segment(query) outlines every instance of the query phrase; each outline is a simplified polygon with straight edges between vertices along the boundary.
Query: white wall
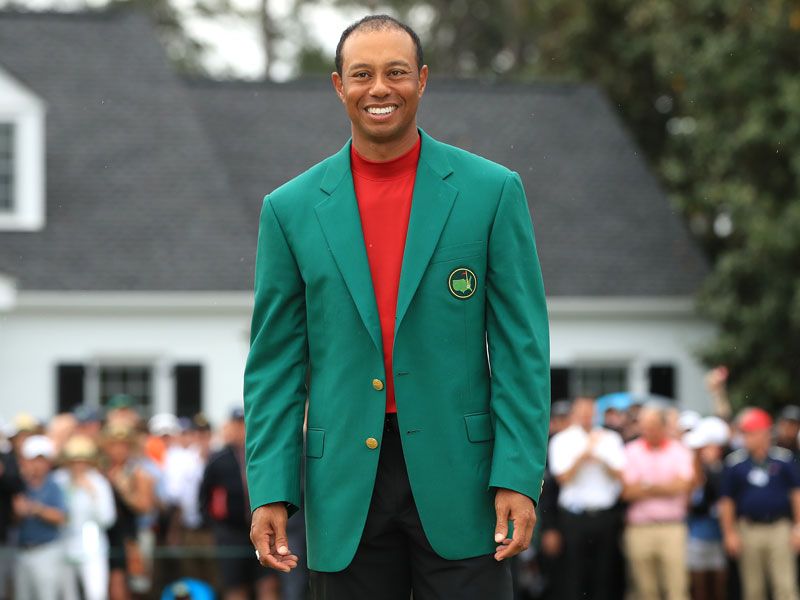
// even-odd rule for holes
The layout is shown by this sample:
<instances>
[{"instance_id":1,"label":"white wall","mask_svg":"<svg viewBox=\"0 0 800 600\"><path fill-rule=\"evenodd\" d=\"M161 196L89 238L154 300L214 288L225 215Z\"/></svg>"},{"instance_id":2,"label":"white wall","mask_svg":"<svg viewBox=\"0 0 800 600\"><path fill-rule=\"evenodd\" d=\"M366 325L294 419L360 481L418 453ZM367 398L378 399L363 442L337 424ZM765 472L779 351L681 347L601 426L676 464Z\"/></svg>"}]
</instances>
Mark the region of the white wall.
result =
<instances>
[{"instance_id":1,"label":"white wall","mask_svg":"<svg viewBox=\"0 0 800 600\"><path fill-rule=\"evenodd\" d=\"M8 422L18 412L28 412L40 418L49 417L56 407L56 365L60 363L91 363L95 361L140 360L156 364L154 410L172 410L172 382L168 368L177 363L200 363L203 367L202 393L205 411L214 423L219 423L234 404L241 405L243 372L249 344L250 298L247 294L184 294L179 298L161 294L66 294L20 293L17 307L10 313L0 313L0 416Z\"/></svg>"},{"instance_id":2,"label":"white wall","mask_svg":"<svg viewBox=\"0 0 800 600\"><path fill-rule=\"evenodd\" d=\"M241 403L243 370L248 350L252 295L241 293L67 293L19 292L15 307L0 311L0 417L7 422L23 410L43 419L54 413L56 398L56 365L60 363L86 363L141 359L156 365L154 410L172 410L172 381L168 370L176 363L200 363L203 367L203 408L214 424L222 421L232 404ZM654 363L668 363L676 366L678 398L682 405L704 411L711 407L702 382L704 370L692 354L694 349L714 335L711 325L695 317L689 300L611 300L551 298L551 361L553 366L622 362L630 366L630 387L635 391L647 391L647 367Z\"/></svg>"},{"instance_id":3,"label":"white wall","mask_svg":"<svg viewBox=\"0 0 800 600\"><path fill-rule=\"evenodd\" d=\"M550 300L551 328L551 366L567 367L578 364L624 363L629 367L629 390L645 394L649 389L647 370L651 364L672 364L676 369L676 398L680 406L706 413L711 410L711 399L706 392L703 380L706 369L696 357L695 351L713 338L715 331L710 323L696 316L691 301L687 299L666 300L662 299L573 299L562 298Z\"/></svg>"}]
</instances>

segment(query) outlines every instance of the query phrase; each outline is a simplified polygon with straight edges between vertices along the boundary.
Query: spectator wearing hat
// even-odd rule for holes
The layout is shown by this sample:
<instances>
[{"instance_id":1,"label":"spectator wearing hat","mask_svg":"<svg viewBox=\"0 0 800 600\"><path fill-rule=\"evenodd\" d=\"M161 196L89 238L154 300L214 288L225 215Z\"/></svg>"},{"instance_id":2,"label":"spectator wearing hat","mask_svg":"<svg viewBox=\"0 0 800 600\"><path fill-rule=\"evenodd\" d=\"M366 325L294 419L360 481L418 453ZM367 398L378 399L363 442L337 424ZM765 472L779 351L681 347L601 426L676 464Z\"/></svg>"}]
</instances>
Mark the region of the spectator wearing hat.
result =
<instances>
[{"instance_id":1,"label":"spectator wearing hat","mask_svg":"<svg viewBox=\"0 0 800 600\"><path fill-rule=\"evenodd\" d=\"M109 425L126 427L130 429L135 429L139 424L141 420L141 416L139 410L139 404L135 398L128 394L116 394L109 399L106 408L106 423Z\"/></svg>"},{"instance_id":2,"label":"spectator wearing hat","mask_svg":"<svg viewBox=\"0 0 800 600\"><path fill-rule=\"evenodd\" d=\"M793 552L800 551L800 474L789 450L771 446L772 418L761 408L750 408L743 411L738 420L738 427L743 436L744 446L727 457L721 483L720 518L725 547L730 554L738 559L744 600L763 600L768 597L764 580L768 580L774 600L798 600L797 569Z\"/></svg>"},{"instance_id":3,"label":"spectator wearing hat","mask_svg":"<svg viewBox=\"0 0 800 600\"><path fill-rule=\"evenodd\" d=\"M72 412L76 420L75 434L87 436L96 442L99 442L103 424L103 414L100 408L87 405L78 405Z\"/></svg>"},{"instance_id":4,"label":"spectator wearing hat","mask_svg":"<svg viewBox=\"0 0 800 600\"><path fill-rule=\"evenodd\" d=\"M21 472L25 487L24 492L14 497L13 504L16 515L19 520L18 537L19 552L15 572L15 600L57 600L61 581L62 547L59 539L60 531L66 520L66 503L64 494L51 475L51 468L55 455L54 443L43 435L34 435L27 438L21 446Z\"/></svg>"},{"instance_id":5,"label":"spectator wearing hat","mask_svg":"<svg viewBox=\"0 0 800 600\"><path fill-rule=\"evenodd\" d=\"M800 406L792 405L788 405L783 408L780 413L777 421L775 431L776 439L775 444L779 447L787 449L792 453L796 461L800 456L800 447L798 447L798 434L800 434Z\"/></svg>"},{"instance_id":6,"label":"spectator wearing hat","mask_svg":"<svg viewBox=\"0 0 800 600\"><path fill-rule=\"evenodd\" d=\"M695 476L690 497L688 524L687 562L690 574L692 596L694 600L724 600L727 596L727 576L726 559L723 547L717 506L723 467L723 452L729 440L730 432L727 422L717 417L707 417L700 420L693 429L684 436L683 440L687 447L694 451L695 461Z\"/></svg>"},{"instance_id":7,"label":"spectator wearing hat","mask_svg":"<svg viewBox=\"0 0 800 600\"><path fill-rule=\"evenodd\" d=\"M128 426L124 420L108 424L103 433L103 449L106 460L105 474L112 486L117 517L114 524L108 531L110 550L109 566L110 570L109 600L127 600L130 592L129 578L134 582L146 576L146 567L138 539L139 530L137 516L153 511L156 505L155 482L153 478L142 466L137 455L137 432Z\"/></svg>"},{"instance_id":8,"label":"spectator wearing hat","mask_svg":"<svg viewBox=\"0 0 800 600\"><path fill-rule=\"evenodd\" d=\"M205 468L199 494L201 510L210 523L218 553L218 567L222 582L224 600L237 600L245 598L254 590L257 598L264 599L275 593L276 578L271 570L263 568L254 553L250 536L251 514L245 470L244 446L245 440L244 412L242 408L234 408L222 430L226 444L222 449L212 454Z\"/></svg>"},{"instance_id":9,"label":"spectator wearing hat","mask_svg":"<svg viewBox=\"0 0 800 600\"><path fill-rule=\"evenodd\" d=\"M662 588L669 600L686 600L688 596L688 582L686 566L687 527L686 523L688 495L694 478L693 455L681 442L668 436L668 410L658 405L645 405L639 412L638 419L642 437L626 445L626 462L623 497L629 502L626 519L627 527L624 536L625 546L637 600L659 600Z\"/></svg>"},{"instance_id":10,"label":"spectator wearing hat","mask_svg":"<svg viewBox=\"0 0 800 600\"><path fill-rule=\"evenodd\" d=\"M560 491L558 500L560 525L564 536L564 560L569 566L569 576L564 579L564 589L560 597L570 600L587 599L611 599L613 576L617 569L614 563L615 555L610 549L619 544L621 524L615 507L622 491L621 478L626 459L622 438L618 433L594 425L595 403L593 398L579 397L573 403L571 411L571 426L551 438L549 446L549 459L550 471L559 483Z\"/></svg>"},{"instance_id":11,"label":"spectator wearing hat","mask_svg":"<svg viewBox=\"0 0 800 600\"><path fill-rule=\"evenodd\" d=\"M192 429L194 432L194 444L197 448L204 462L208 460L211 452L213 437L213 432L211 424L206 416L202 413L197 413L192 419Z\"/></svg>"},{"instance_id":12,"label":"spectator wearing hat","mask_svg":"<svg viewBox=\"0 0 800 600\"><path fill-rule=\"evenodd\" d=\"M67 510L67 521L63 534L66 563L63 587L65 600L102 600L108 597L109 571L109 554L107 530L112 526L116 518L114 498L110 483L95 467L98 456L97 446L91 438L83 435L75 435L65 442L61 455L64 467L54 472L54 479L65 493Z\"/></svg>"},{"instance_id":13,"label":"spectator wearing hat","mask_svg":"<svg viewBox=\"0 0 800 600\"><path fill-rule=\"evenodd\" d=\"M27 438L35 435L39 435L44 433L42 425L39 420L27 413L20 413L14 418L12 426L10 439L14 453L17 457L21 457L21 448Z\"/></svg>"}]
</instances>

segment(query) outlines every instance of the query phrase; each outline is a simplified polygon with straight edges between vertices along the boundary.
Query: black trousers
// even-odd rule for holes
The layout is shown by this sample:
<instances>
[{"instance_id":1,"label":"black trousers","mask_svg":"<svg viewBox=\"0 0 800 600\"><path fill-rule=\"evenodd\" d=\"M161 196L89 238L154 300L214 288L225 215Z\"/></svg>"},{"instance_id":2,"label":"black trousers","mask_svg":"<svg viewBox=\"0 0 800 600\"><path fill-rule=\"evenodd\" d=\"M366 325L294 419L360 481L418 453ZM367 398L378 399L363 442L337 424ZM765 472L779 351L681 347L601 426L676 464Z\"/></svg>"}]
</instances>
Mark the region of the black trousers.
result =
<instances>
[{"instance_id":1,"label":"black trousers","mask_svg":"<svg viewBox=\"0 0 800 600\"><path fill-rule=\"evenodd\" d=\"M622 522L620 513L615 507L607 510L577 514L560 509L560 522L564 537L564 560L567 571L562 579L562 592L559 597L565 600L615 600L621 597L615 585L619 562L623 559L619 551Z\"/></svg>"},{"instance_id":2,"label":"black trousers","mask_svg":"<svg viewBox=\"0 0 800 600\"><path fill-rule=\"evenodd\" d=\"M310 571L311 599L316 600L408 600L413 593L413 600L511 600L513 595L509 559L497 562L493 553L459 560L444 559L435 553L425 535L411 491L395 414L389 413L386 418L375 484L363 533L353 560L344 570L336 572ZM490 530L485 535L492 536L494 532Z\"/></svg>"}]
</instances>

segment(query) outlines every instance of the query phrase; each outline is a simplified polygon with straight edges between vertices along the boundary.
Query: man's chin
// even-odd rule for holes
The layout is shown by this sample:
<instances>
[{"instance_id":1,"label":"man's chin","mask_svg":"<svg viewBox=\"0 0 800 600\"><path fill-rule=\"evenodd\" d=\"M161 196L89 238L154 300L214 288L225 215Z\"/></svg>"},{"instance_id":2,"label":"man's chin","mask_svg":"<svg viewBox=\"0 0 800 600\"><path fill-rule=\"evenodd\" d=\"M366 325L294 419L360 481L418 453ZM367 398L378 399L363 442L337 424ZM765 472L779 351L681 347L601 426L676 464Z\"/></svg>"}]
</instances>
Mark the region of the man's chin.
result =
<instances>
[{"instance_id":1,"label":"man's chin","mask_svg":"<svg viewBox=\"0 0 800 600\"><path fill-rule=\"evenodd\" d=\"M362 122L357 126L363 137L374 143L385 143L394 141L402 138L406 130L403 124L373 124L366 124Z\"/></svg>"}]
</instances>

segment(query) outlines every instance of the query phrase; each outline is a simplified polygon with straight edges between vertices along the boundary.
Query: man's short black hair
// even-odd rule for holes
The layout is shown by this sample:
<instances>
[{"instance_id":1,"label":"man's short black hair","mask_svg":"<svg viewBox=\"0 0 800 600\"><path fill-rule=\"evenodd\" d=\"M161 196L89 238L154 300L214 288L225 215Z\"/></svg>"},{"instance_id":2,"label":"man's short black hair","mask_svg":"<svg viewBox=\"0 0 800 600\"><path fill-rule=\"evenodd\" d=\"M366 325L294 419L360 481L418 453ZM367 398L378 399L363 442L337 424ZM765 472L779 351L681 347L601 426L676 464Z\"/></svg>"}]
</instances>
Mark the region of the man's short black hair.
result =
<instances>
[{"instance_id":1,"label":"man's short black hair","mask_svg":"<svg viewBox=\"0 0 800 600\"><path fill-rule=\"evenodd\" d=\"M369 15L352 24L344 30L337 45L335 57L335 64L337 73L341 76L343 64L342 55L342 48L347 38L355 31L376 31L388 29L398 29L404 31L410 35L415 46L416 51L417 69L421 69L423 62L423 54L422 45L419 37L415 31L409 26L390 16L385 14L379 14L377 15Z\"/></svg>"}]
</instances>

